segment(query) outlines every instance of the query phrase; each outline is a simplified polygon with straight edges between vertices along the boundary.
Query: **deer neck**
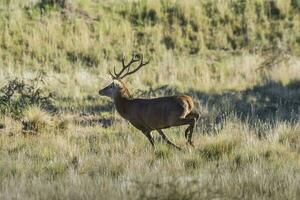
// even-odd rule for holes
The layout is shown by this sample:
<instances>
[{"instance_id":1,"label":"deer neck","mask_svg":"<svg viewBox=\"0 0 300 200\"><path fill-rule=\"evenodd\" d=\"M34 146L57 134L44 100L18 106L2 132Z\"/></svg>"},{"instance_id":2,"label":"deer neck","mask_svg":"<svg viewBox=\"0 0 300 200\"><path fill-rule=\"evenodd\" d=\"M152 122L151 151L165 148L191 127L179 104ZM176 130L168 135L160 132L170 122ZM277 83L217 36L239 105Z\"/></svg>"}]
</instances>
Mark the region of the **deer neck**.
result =
<instances>
[{"instance_id":1,"label":"deer neck","mask_svg":"<svg viewBox=\"0 0 300 200\"><path fill-rule=\"evenodd\" d=\"M132 98L127 88L126 89L122 91L117 95L114 97L114 101L116 108L116 109L121 116L126 119L128 119L129 109L130 100L132 99Z\"/></svg>"}]
</instances>

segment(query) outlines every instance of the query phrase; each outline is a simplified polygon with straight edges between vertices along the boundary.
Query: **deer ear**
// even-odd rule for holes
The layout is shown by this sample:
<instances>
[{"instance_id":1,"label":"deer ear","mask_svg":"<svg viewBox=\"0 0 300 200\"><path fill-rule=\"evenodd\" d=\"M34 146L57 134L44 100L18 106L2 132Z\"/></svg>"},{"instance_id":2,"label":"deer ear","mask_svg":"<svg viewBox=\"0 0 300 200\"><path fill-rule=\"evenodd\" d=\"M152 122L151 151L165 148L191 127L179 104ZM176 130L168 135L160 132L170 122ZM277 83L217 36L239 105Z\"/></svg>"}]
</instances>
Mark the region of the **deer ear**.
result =
<instances>
[{"instance_id":1,"label":"deer ear","mask_svg":"<svg viewBox=\"0 0 300 200\"><path fill-rule=\"evenodd\" d=\"M120 87L118 88L122 87L122 84L117 80L115 80L113 83L115 87Z\"/></svg>"},{"instance_id":2,"label":"deer ear","mask_svg":"<svg viewBox=\"0 0 300 200\"><path fill-rule=\"evenodd\" d=\"M113 86L117 86L117 84L115 80L113 80L112 84Z\"/></svg>"}]
</instances>

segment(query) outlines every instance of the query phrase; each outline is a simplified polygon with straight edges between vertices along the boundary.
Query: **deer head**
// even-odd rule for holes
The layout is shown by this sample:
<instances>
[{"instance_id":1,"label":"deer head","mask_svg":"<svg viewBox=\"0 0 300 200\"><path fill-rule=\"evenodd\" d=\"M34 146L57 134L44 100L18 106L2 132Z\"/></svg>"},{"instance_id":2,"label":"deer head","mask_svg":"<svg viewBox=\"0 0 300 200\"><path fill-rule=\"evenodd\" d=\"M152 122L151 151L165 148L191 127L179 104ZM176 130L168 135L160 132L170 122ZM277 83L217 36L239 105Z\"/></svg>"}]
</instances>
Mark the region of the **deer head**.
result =
<instances>
[{"instance_id":1,"label":"deer head","mask_svg":"<svg viewBox=\"0 0 300 200\"><path fill-rule=\"evenodd\" d=\"M139 55L133 54L132 58L131 59L128 64L125 64L125 58L123 57L121 61L122 65L122 69L117 73L115 68L113 69L113 73L110 69L109 73L113 79L112 83L107 86L99 91L100 95L109 97L113 99L117 96L120 95L126 95L129 97L130 95L128 90L124 83L120 80L123 79L123 78L136 72L142 67L148 64L150 62L148 61L144 62L143 55ZM132 69L130 69L133 63L139 63L137 67L131 70Z\"/></svg>"}]
</instances>

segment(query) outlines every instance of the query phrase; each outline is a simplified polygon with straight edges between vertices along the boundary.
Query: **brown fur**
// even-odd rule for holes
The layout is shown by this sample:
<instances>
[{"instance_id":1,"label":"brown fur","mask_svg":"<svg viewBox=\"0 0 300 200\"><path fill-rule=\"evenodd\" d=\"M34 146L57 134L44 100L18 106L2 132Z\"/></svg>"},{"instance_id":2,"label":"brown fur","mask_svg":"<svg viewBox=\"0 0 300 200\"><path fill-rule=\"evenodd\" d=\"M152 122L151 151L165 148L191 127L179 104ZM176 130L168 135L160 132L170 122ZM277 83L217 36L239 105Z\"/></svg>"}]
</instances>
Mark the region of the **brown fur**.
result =
<instances>
[{"instance_id":1,"label":"brown fur","mask_svg":"<svg viewBox=\"0 0 300 200\"><path fill-rule=\"evenodd\" d=\"M148 99L132 98L128 89L124 83L120 80L113 80L115 81L111 84L98 92L101 95L107 96L112 98L115 104L117 110L120 115L131 123L135 127L143 132L143 133L148 139L154 148L154 141L150 131L157 130L164 140L169 144L178 149L180 149L168 139L162 131L163 129L175 126L189 125L185 132L185 136L189 144L193 146L192 139L193 130L196 122L199 118L199 114L194 110L194 103L192 98L187 95L183 95L163 97Z\"/></svg>"}]
</instances>

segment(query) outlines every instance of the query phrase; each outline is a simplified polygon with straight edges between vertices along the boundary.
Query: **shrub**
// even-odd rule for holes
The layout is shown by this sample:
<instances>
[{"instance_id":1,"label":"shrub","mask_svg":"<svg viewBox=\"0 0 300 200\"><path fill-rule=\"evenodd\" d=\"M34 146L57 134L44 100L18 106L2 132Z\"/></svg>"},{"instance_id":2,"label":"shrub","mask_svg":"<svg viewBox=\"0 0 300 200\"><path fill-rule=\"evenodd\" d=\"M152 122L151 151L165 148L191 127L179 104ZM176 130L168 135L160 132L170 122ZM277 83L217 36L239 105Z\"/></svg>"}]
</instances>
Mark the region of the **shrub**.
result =
<instances>
[{"instance_id":1,"label":"shrub","mask_svg":"<svg viewBox=\"0 0 300 200\"><path fill-rule=\"evenodd\" d=\"M161 42L165 45L167 49L175 49L176 45L176 43L175 39L170 36L165 36L162 40Z\"/></svg>"},{"instance_id":2,"label":"shrub","mask_svg":"<svg viewBox=\"0 0 300 200\"><path fill-rule=\"evenodd\" d=\"M66 8L67 4L67 0L42 0L38 3L38 7L43 10L45 10L52 7L65 8Z\"/></svg>"},{"instance_id":3,"label":"shrub","mask_svg":"<svg viewBox=\"0 0 300 200\"><path fill-rule=\"evenodd\" d=\"M43 81L42 77L38 77L26 83L22 80L15 79L8 82L5 86L0 89L0 112L6 115L10 115L15 118L20 118L23 112L28 106L32 106L37 105L42 108L53 109L53 106L51 102L51 93L46 93L39 88L39 86Z\"/></svg>"}]
</instances>

